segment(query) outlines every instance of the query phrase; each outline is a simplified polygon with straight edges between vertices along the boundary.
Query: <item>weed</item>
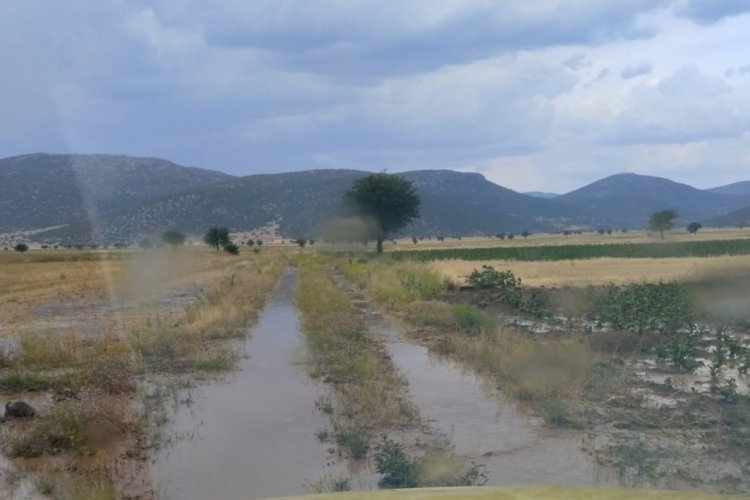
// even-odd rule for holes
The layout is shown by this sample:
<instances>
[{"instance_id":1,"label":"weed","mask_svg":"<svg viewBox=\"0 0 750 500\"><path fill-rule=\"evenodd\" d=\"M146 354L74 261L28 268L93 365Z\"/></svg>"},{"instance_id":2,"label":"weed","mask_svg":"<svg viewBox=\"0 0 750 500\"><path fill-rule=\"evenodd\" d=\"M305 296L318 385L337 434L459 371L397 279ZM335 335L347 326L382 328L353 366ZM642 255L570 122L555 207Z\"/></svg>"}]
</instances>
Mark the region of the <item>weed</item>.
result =
<instances>
[{"instance_id":1,"label":"weed","mask_svg":"<svg viewBox=\"0 0 750 500\"><path fill-rule=\"evenodd\" d=\"M696 359L697 353L696 338L695 334L686 332L671 336L667 342L656 347L656 351L657 359L661 361L668 360L677 366L688 371L693 371L700 366L700 362Z\"/></svg>"},{"instance_id":2,"label":"weed","mask_svg":"<svg viewBox=\"0 0 750 500\"><path fill-rule=\"evenodd\" d=\"M324 475L312 483L307 483L307 489L309 489L311 493L316 494L332 492L343 492L351 490L351 481L349 477L345 476L341 476L335 477L327 475Z\"/></svg>"},{"instance_id":3,"label":"weed","mask_svg":"<svg viewBox=\"0 0 750 500\"><path fill-rule=\"evenodd\" d=\"M316 438L321 442L327 442L330 437L330 432L327 428L323 428L316 431L315 434Z\"/></svg>"},{"instance_id":4,"label":"weed","mask_svg":"<svg viewBox=\"0 0 750 500\"><path fill-rule=\"evenodd\" d=\"M730 378L724 382L726 383L721 384L717 389L723 401L729 403L733 404L739 402L740 396L737 390L737 383L734 378Z\"/></svg>"},{"instance_id":5,"label":"weed","mask_svg":"<svg viewBox=\"0 0 750 500\"><path fill-rule=\"evenodd\" d=\"M563 401L556 397L550 397L541 402L542 415L549 424L560 427L570 424L569 415L569 410Z\"/></svg>"},{"instance_id":6,"label":"weed","mask_svg":"<svg viewBox=\"0 0 750 500\"><path fill-rule=\"evenodd\" d=\"M365 458L369 450L369 437L365 430L358 428L349 428L347 429L336 429L335 434L336 443L345 450L348 456L355 459L360 459Z\"/></svg>"},{"instance_id":7,"label":"weed","mask_svg":"<svg viewBox=\"0 0 750 500\"><path fill-rule=\"evenodd\" d=\"M493 319L490 315L474 306L469 304L457 304L451 307L451 313L458 329L471 335L477 335L483 332L490 332L494 325Z\"/></svg>"},{"instance_id":8,"label":"weed","mask_svg":"<svg viewBox=\"0 0 750 500\"><path fill-rule=\"evenodd\" d=\"M327 415L332 415L334 412L334 408L333 403L329 395L323 395L315 399L315 406L317 410Z\"/></svg>"},{"instance_id":9,"label":"weed","mask_svg":"<svg viewBox=\"0 0 750 500\"><path fill-rule=\"evenodd\" d=\"M209 355L204 355L192 360L190 364L195 370L206 372L224 372L231 371L235 366L237 359L237 355L227 349L221 349L214 353Z\"/></svg>"},{"instance_id":10,"label":"weed","mask_svg":"<svg viewBox=\"0 0 750 500\"><path fill-rule=\"evenodd\" d=\"M14 371L10 371L0 375L0 391L7 392L33 391L46 390L49 386L48 381L36 374L28 372Z\"/></svg>"},{"instance_id":11,"label":"weed","mask_svg":"<svg viewBox=\"0 0 750 500\"><path fill-rule=\"evenodd\" d=\"M63 450L72 450L83 452L95 449L126 431L130 425L126 411L109 400L102 398L91 398L82 401L68 400L58 403L46 414L35 420L29 432L13 437L9 440L7 452L11 457L33 457L45 454L53 454Z\"/></svg>"},{"instance_id":12,"label":"weed","mask_svg":"<svg viewBox=\"0 0 750 500\"><path fill-rule=\"evenodd\" d=\"M641 440L638 440L632 443L618 445L614 447L616 469L621 478L633 477L638 478L655 476L660 462L660 453Z\"/></svg>"}]
</instances>

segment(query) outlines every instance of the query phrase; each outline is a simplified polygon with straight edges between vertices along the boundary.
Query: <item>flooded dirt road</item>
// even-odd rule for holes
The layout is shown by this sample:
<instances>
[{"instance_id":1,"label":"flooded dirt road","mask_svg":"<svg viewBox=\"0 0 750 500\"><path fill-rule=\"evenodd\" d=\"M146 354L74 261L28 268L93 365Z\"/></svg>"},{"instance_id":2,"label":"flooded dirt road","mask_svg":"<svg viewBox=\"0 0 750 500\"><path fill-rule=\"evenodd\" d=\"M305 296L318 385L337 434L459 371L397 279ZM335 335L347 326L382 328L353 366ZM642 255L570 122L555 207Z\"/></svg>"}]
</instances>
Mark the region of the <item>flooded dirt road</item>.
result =
<instances>
[{"instance_id":1,"label":"flooded dirt road","mask_svg":"<svg viewBox=\"0 0 750 500\"><path fill-rule=\"evenodd\" d=\"M155 489L160 498L171 499L241 498L245 499L306 493L306 484L324 475L339 475L345 471L342 465L328 465L332 460L324 445L316 439L315 432L328 426L327 419L316 410L315 401L323 392L322 388L309 381L303 366L296 363L303 355L304 344L293 302L296 271L290 269L284 276L256 326L251 330L247 348L248 358L239 362L239 370L226 378L192 390L191 397L195 401L190 405L180 405L172 416L169 433L179 439L159 453L152 466Z\"/></svg>"},{"instance_id":2,"label":"flooded dirt road","mask_svg":"<svg viewBox=\"0 0 750 500\"><path fill-rule=\"evenodd\" d=\"M572 484L602 484L601 474L591 457L580 449L581 437L576 433L544 429L542 420L524 415L511 403L487 386L480 378L449 361L431 356L425 347L400 339L398 327L386 319L371 319L370 330L387 338L387 349L394 362L408 382L410 397L430 425L447 437L456 454L486 465L490 484L549 483Z\"/></svg>"},{"instance_id":3,"label":"flooded dirt road","mask_svg":"<svg viewBox=\"0 0 750 500\"><path fill-rule=\"evenodd\" d=\"M405 338L397 324L370 309L366 299L361 293L352 289L341 274L330 269L333 280L351 295L355 304L366 319L370 330L384 339L389 355L408 383L410 397L422 416L433 429L444 436L457 455L487 466L488 484L498 485L532 483L583 484L616 484L615 478L595 463L592 457L581 449L582 433L544 428L542 420L524 415L519 409L481 379L448 360L432 356L424 346L412 342Z\"/></svg>"}]
</instances>

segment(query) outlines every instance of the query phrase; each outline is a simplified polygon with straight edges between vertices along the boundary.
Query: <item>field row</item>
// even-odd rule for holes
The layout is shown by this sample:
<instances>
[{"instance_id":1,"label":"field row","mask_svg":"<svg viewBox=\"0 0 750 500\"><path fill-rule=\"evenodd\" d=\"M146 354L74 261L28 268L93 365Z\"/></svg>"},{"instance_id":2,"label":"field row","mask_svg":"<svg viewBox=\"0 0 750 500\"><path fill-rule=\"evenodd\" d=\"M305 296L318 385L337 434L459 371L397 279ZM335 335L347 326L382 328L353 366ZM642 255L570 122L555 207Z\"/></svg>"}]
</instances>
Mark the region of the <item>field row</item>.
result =
<instances>
[{"instance_id":1,"label":"field row","mask_svg":"<svg viewBox=\"0 0 750 500\"><path fill-rule=\"evenodd\" d=\"M734 239L685 242L644 243L631 243L600 245L596 244L555 245L512 247L462 248L399 251L390 254L393 259L402 260L430 261L456 259L472 261L495 260L542 261L575 260L607 257L614 258L657 258L680 257L705 257L725 255L750 255L750 239Z\"/></svg>"}]
</instances>

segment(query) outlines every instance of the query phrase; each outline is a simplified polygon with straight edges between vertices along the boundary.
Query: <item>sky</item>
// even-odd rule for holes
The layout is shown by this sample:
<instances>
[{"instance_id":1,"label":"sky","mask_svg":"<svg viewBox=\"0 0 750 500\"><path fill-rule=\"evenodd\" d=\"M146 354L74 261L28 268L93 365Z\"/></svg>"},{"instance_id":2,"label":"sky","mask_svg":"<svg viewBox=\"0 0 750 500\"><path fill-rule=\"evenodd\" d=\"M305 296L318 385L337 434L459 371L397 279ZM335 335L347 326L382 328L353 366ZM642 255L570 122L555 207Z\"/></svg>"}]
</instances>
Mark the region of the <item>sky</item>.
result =
<instances>
[{"instance_id":1,"label":"sky","mask_svg":"<svg viewBox=\"0 0 750 500\"><path fill-rule=\"evenodd\" d=\"M611 174L627 172L666 177L702 188L750 179L750 0L639 0L617 1L587 0L295 0L130 1L114 0L1 0L0 5L0 157L30 153L102 153L150 156L239 175L330 168L394 172L441 168L480 173L495 183L520 191L566 192Z\"/></svg>"}]
</instances>

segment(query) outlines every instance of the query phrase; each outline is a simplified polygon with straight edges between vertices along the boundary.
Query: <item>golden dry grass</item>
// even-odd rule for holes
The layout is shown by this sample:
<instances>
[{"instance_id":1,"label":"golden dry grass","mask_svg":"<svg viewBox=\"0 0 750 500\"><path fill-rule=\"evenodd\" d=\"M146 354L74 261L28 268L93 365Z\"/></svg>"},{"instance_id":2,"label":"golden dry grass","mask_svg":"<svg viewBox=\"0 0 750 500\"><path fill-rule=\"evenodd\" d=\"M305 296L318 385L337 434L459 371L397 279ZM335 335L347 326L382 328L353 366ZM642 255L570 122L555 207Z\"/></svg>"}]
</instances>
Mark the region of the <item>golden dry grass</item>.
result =
<instances>
[{"instance_id":1,"label":"golden dry grass","mask_svg":"<svg viewBox=\"0 0 750 500\"><path fill-rule=\"evenodd\" d=\"M490 265L499 270L509 269L527 285L549 287L599 285L611 283L653 282L673 280L680 281L700 279L705 276L750 271L750 256L718 256L713 257L644 259L638 258L603 258L583 260L539 261L530 262L493 260L489 261L471 261L451 260L429 262L430 267L457 283L463 283L466 277L474 269L481 269L482 265Z\"/></svg>"},{"instance_id":2,"label":"golden dry grass","mask_svg":"<svg viewBox=\"0 0 750 500\"><path fill-rule=\"evenodd\" d=\"M234 262L231 256L209 250L185 248L175 250L167 249L144 252L140 251L66 251L28 252L22 255L15 253L0 255L0 315L2 322L1 335L13 326L22 327L25 322L41 319L44 314L37 309L42 305L64 306L70 313L87 308L117 306L133 301L144 302L168 295L191 283L207 283L216 278L229 263ZM97 320L105 320L99 313Z\"/></svg>"}]
</instances>

